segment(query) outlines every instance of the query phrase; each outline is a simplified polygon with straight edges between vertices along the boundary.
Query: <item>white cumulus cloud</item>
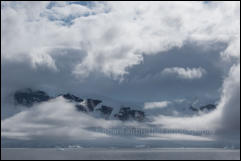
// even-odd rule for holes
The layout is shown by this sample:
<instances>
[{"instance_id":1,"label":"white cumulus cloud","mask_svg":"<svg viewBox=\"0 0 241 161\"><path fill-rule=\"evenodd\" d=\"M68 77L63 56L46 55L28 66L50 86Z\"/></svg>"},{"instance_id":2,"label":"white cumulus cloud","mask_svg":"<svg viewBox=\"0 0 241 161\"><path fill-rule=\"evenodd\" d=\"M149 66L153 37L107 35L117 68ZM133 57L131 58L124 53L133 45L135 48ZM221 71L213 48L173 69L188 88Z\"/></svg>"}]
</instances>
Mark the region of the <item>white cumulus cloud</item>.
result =
<instances>
[{"instance_id":1,"label":"white cumulus cloud","mask_svg":"<svg viewBox=\"0 0 241 161\"><path fill-rule=\"evenodd\" d=\"M85 58L74 65L73 74L81 77L86 77L92 72L99 72L114 79L122 79L124 75L128 74L128 68L141 63L144 55L156 54L170 49L174 47L181 47L186 41L199 43L222 42L227 43L236 41L239 34L239 22L240 2L213 2L209 3L197 2L98 2L94 2L90 7L77 4L67 3L52 3L52 7L48 7L50 2L41 3L33 2L2 2L1 13L1 48L1 59L11 59L11 61L29 61L34 64L41 65L46 65L51 68L55 68L55 61L52 56L51 49L62 48L71 48L84 50L87 54ZM47 48L44 53L37 52ZM234 45L229 48L234 48Z\"/></svg>"},{"instance_id":2,"label":"white cumulus cloud","mask_svg":"<svg viewBox=\"0 0 241 161\"><path fill-rule=\"evenodd\" d=\"M175 75L180 78L187 79L199 79L203 77L203 76L206 72L206 70L200 67L198 68L185 68L177 67L173 67L171 68L167 68L163 69L162 74L167 75Z\"/></svg>"},{"instance_id":3,"label":"white cumulus cloud","mask_svg":"<svg viewBox=\"0 0 241 161\"><path fill-rule=\"evenodd\" d=\"M144 109L150 109L163 108L167 107L170 103L169 101L163 101L161 102L146 102L144 105Z\"/></svg>"}]
</instances>

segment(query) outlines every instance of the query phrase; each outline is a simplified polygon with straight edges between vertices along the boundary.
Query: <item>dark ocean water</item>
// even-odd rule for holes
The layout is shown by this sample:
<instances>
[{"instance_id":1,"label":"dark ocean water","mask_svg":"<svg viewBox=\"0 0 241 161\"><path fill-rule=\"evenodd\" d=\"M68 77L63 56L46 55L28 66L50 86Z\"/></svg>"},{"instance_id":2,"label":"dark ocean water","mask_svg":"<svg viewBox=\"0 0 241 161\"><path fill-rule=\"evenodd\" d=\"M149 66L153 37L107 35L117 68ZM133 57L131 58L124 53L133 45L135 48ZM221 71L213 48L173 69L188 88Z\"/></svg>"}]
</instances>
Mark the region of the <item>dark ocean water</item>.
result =
<instances>
[{"instance_id":1,"label":"dark ocean water","mask_svg":"<svg viewBox=\"0 0 241 161\"><path fill-rule=\"evenodd\" d=\"M163 149L165 148L157 149L106 149L84 148L69 148L65 149L61 148L29 148L1 148L1 159L4 160L9 160L7 159L16 160L50 160L94 160L124 160L128 159L133 160L167 160L165 159L174 160L185 160L190 159L197 160L195 159L202 160L240 160L240 150L223 149L187 148L177 148Z\"/></svg>"}]
</instances>

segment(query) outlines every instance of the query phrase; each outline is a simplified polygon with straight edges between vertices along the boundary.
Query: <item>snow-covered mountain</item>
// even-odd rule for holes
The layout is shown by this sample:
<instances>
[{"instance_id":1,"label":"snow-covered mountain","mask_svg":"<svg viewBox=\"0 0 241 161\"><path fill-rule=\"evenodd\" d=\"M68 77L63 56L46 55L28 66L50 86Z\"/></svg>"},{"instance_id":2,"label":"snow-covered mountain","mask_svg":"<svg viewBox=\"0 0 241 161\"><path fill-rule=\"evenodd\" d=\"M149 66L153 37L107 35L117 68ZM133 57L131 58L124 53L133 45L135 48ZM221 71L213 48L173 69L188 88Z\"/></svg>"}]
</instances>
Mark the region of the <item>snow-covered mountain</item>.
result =
<instances>
[{"instance_id":1,"label":"snow-covered mountain","mask_svg":"<svg viewBox=\"0 0 241 161\"><path fill-rule=\"evenodd\" d=\"M51 100L51 99L55 99L59 97L63 97L65 100L70 102L74 104L76 108L76 111L81 112L87 113L93 116L100 117L102 117L106 119L115 119L123 121L135 120L140 122L145 120L145 114L143 111L135 109L131 107L125 107L120 105L116 107L114 107L108 106L104 103L109 101L104 101L96 99L88 98L84 99L80 98L79 97L69 93L64 94L60 94L55 97L53 97L49 96L46 92L38 90L35 91L31 89L23 89L25 90L20 90L15 92L14 95L14 99L15 105L19 105L29 107L27 108L34 106L32 105L36 104Z\"/></svg>"},{"instance_id":2,"label":"snow-covered mountain","mask_svg":"<svg viewBox=\"0 0 241 161\"><path fill-rule=\"evenodd\" d=\"M14 93L14 99L15 105L20 105L29 108L36 104L48 101L52 99L55 99L62 96L65 100L74 104L77 112L83 112L91 115L95 117L99 117L107 119L113 119L117 120L126 121L134 120L140 122L145 121L148 116L147 115L163 114L164 115L193 115L201 113L206 113L216 109L216 105L211 104L203 105L198 107L197 104L191 103L185 100L181 101L175 101L167 107L162 109L152 111L139 109L135 107L124 106L117 103L112 103L108 100L104 100L89 98L81 98L72 94L68 93L64 94L60 94L56 96L50 97L46 92L39 90L25 89L23 90L19 90Z\"/></svg>"},{"instance_id":3,"label":"snow-covered mountain","mask_svg":"<svg viewBox=\"0 0 241 161\"><path fill-rule=\"evenodd\" d=\"M54 147L58 145L59 139L63 142L63 138L68 137L63 144L64 147L71 144L82 145L89 145L92 141L88 142L90 138L100 138L99 142L95 140L93 143L94 148L98 144L101 146L112 146L113 139L108 140L107 138L111 136L116 139L115 145L132 146L132 145L140 144L140 139L144 139L141 143L146 144L153 133L155 140L158 136L166 138L165 131L165 126L163 130L161 122L157 122L155 115L175 116L178 112L178 116L189 115L198 115L201 111L202 115L216 108L216 106L211 104L200 106L192 104L192 101L182 101L178 100L174 101L164 108L149 110L144 108L140 108L140 105L135 106L134 104L126 106L122 103L111 100L107 100L96 97L80 97L71 93L59 94L55 96L51 96L45 91L29 89L21 90L15 91L12 96L15 110L20 109L24 112L17 112L11 117L3 120L4 134L5 138L2 146L7 147L23 147L28 146L26 142L13 140L8 135L10 130L11 134L19 136L14 130L17 130L25 136L30 138L29 146L34 147L39 144L42 147ZM47 141L43 144L39 142L46 138L54 138L53 141ZM190 139L200 136L191 136L188 131L184 134ZM144 133L142 134L140 130L157 130ZM133 143L129 142L129 137L133 137ZM40 137L36 132L36 128L41 135ZM56 135L56 130L61 132ZM107 141L102 141L105 136ZM154 139L151 145L155 144ZM169 147L169 143L164 145ZM135 132L130 134L129 132Z\"/></svg>"},{"instance_id":4,"label":"snow-covered mountain","mask_svg":"<svg viewBox=\"0 0 241 161\"><path fill-rule=\"evenodd\" d=\"M145 112L147 115L156 116L161 115L179 117L183 117L187 116L187 117L196 115L200 115L208 113L216 109L216 105L211 103L214 101L204 100L203 102L199 101L197 104L195 99L194 101L191 99L175 99L177 100L159 102L154 102L153 104L157 103L156 107L154 108L145 108ZM164 102L165 104L166 105L162 107L157 105L162 103Z\"/></svg>"}]
</instances>

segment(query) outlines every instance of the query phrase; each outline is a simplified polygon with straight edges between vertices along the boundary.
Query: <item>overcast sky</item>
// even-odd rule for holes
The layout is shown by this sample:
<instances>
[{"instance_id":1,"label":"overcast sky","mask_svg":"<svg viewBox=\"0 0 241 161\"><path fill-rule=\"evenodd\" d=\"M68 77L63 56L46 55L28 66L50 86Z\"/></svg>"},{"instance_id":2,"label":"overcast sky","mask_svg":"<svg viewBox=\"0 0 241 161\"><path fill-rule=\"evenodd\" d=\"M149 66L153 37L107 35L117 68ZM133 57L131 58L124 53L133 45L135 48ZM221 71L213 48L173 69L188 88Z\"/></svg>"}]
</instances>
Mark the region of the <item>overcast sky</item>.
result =
<instances>
[{"instance_id":1,"label":"overcast sky","mask_svg":"<svg viewBox=\"0 0 241 161\"><path fill-rule=\"evenodd\" d=\"M219 113L208 117L214 118L218 115L223 118L219 122L225 121L223 129L231 128L231 124L240 131L240 105L240 83L240 2L211 2L207 3L200 2L1 2L1 84L2 104L17 89L27 88L42 89L53 95L65 92L69 92L81 96L104 97L121 101L143 103L147 102L168 101L179 99L187 99L191 100L197 98L207 103L214 103L218 101ZM156 122L163 121L169 125L173 120L163 120L159 118ZM187 127L185 122L179 126Z\"/></svg>"}]
</instances>

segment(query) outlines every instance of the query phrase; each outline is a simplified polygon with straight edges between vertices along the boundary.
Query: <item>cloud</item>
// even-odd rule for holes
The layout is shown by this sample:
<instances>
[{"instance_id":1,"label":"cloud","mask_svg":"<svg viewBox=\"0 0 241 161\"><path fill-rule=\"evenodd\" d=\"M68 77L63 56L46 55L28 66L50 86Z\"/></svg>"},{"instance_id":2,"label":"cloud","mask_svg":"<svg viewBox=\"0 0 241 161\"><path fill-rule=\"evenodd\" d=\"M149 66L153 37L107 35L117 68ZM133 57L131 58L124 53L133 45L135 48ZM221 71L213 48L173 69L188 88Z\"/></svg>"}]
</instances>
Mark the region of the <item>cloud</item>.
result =
<instances>
[{"instance_id":1,"label":"cloud","mask_svg":"<svg viewBox=\"0 0 241 161\"><path fill-rule=\"evenodd\" d=\"M189 141L212 141L215 139L211 137L200 136L188 135L184 134L180 134L176 133L177 134L156 134L151 137L142 138L139 140L163 140L161 141L166 140L172 140L177 141L179 140L186 141L184 140Z\"/></svg>"},{"instance_id":2,"label":"cloud","mask_svg":"<svg viewBox=\"0 0 241 161\"><path fill-rule=\"evenodd\" d=\"M199 79L203 77L203 76L206 72L206 70L200 67L198 68L185 68L177 67L173 67L171 68L167 68L163 69L162 74L167 75L177 75L177 77L184 79Z\"/></svg>"},{"instance_id":3,"label":"cloud","mask_svg":"<svg viewBox=\"0 0 241 161\"><path fill-rule=\"evenodd\" d=\"M88 77L90 73L98 71L106 76L116 79L123 79L124 75L128 74L128 68L141 63L144 55L156 54L170 49L174 47L181 47L185 42L190 41L202 43L205 42L227 42L234 41L235 37L239 34L239 2L214 2L206 4L202 2L185 2L181 4L178 2L160 2L144 3L129 2L128 4L121 2L96 2L89 6L84 6L80 4L66 3L52 3L52 7L48 7L50 3L44 3L28 2L24 3L8 2L3 2L3 7L1 8L2 18L1 20L2 24L2 48L1 52L2 58L14 61L27 60L34 64L39 64L47 65L51 68L55 68L54 63L55 61L51 55L51 50L46 50L42 53L36 52L48 48L77 48L86 51L87 57L75 64L75 68L72 72L80 78Z\"/></svg>"},{"instance_id":4,"label":"cloud","mask_svg":"<svg viewBox=\"0 0 241 161\"><path fill-rule=\"evenodd\" d=\"M2 71L1 88L2 100L7 101L8 96L17 89L29 87L46 89L54 94L61 92L71 92L84 95L91 93L114 97L118 99L146 102L159 102L160 97L166 100L176 99L176 97L191 98L195 96L216 99L220 96L220 100L217 110L205 116L187 117L176 117L164 116L154 117L154 124L173 128L180 127L186 129L217 129L222 131L240 133L240 82L239 77L240 65L240 2L212 2L208 3L196 2L95 2L90 5L75 4L67 2L1 2L1 61ZM97 120L74 113L72 106L57 99L57 102L40 105L34 110L21 112L2 122L4 131L3 135L21 139L37 138L41 136L72 138L80 139L87 136L100 137L95 133L90 133L81 127L77 129L72 125L92 122L98 124ZM175 80L160 76L160 68L165 73L176 75L182 79ZM33 117L39 112L41 119L36 123ZM60 112L56 114L52 111L57 111L60 107L63 111L64 115ZM104 126L110 125L109 122L102 122ZM184 79L196 79L196 81L188 81ZM67 106L73 113L67 112ZM45 117L50 121L44 122ZM71 119L75 115L77 120ZM219 57L224 60L220 63ZM116 84L115 80L122 81ZM50 113L46 116L45 110ZM225 78L223 86L220 85ZM76 136L76 133L84 134ZM59 106L51 106L55 104Z\"/></svg>"},{"instance_id":5,"label":"cloud","mask_svg":"<svg viewBox=\"0 0 241 161\"><path fill-rule=\"evenodd\" d=\"M198 116L186 117L177 117L160 115L156 117L153 117L153 123L162 127L166 128L177 129L179 128L189 130L208 130L215 131L218 136L227 135L231 140L230 134L231 136L240 137L240 64L236 64L230 69L228 77L224 81L222 91L222 95L217 107L217 109L212 112L208 114ZM237 52L239 51L234 51Z\"/></svg>"},{"instance_id":6,"label":"cloud","mask_svg":"<svg viewBox=\"0 0 241 161\"><path fill-rule=\"evenodd\" d=\"M118 125L117 121L110 122L103 119L95 119L95 118L80 112L77 112L74 105L63 98L59 96L59 98L52 100L48 102L37 105L31 108L32 109L25 110L13 116L2 121L1 122L2 129L1 130L1 136L5 138L9 138L23 140L29 140L49 138L58 139L75 140L86 139L88 140L109 137L103 133L92 131L86 129L92 127L96 127L109 128Z\"/></svg>"},{"instance_id":7,"label":"cloud","mask_svg":"<svg viewBox=\"0 0 241 161\"><path fill-rule=\"evenodd\" d=\"M224 130L228 133L232 133L232 131L236 131L236 132L240 133L240 64L236 64L231 67L228 77L225 80L223 86L222 95L221 100L219 104L219 109L222 113L222 120L221 124L222 124ZM234 51L237 52L239 51Z\"/></svg>"},{"instance_id":8,"label":"cloud","mask_svg":"<svg viewBox=\"0 0 241 161\"><path fill-rule=\"evenodd\" d=\"M70 19L76 19L74 18L79 17L91 14L91 10L88 7L76 4L71 4L67 5L67 2L64 6L64 8L62 7L57 6L53 6L46 14L52 19L56 21L56 20L60 21Z\"/></svg>"},{"instance_id":9,"label":"cloud","mask_svg":"<svg viewBox=\"0 0 241 161\"><path fill-rule=\"evenodd\" d=\"M223 58L223 59L228 60L235 58L239 58L238 59L236 59L239 61L241 60L238 60L239 59L240 59L240 55L238 51L240 51L240 37L237 37L231 41L230 44L225 51L224 50L221 54Z\"/></svg>"},{"instance_id":10,"label":"cloud","mask_svg":"<svg viewBox=\"0 0 241 161\"><path fill-rule=\"evenodd\" d=\"M20 141L21 145L18 146L29 146L26 142L30 142L37 145L39 141L44 146L55 146L61 144L71 144L87 146L85 142L95 145L99 144L104 147L114 145L114 147L117 141L117 146L131 146L138 144L151 144L152 140L163 140L196 141L206 141L210 139L205 136L196 136L188 134L170 133L158 133L159 128L154 126L150 127L148 123L126 122L122 122L115 120L107 120L76 111L75 105L61 97L58 97L47 102L35 105L1 121L1 135L3 142L6 139L14 139L16 143ZM146 130L157 130L156 133L142 133ZM126 133L118 135L117 131ZM133 132L134 128L136 128L136 132ZM94 140L94 144L90 142ZM131 145L129 144L131 140Z\"/></svg>"},{"instance_id":11,"label":"cloud","mask_svg":"<svg viewBox=\"0 0 241 161\"><path fill-rule=\"evenodd\" d=\"M160 108L164 108L170 104L171 103L167 101L164 101L160 102L146 102L144 105L144 109L151 109Z\"/></svg>"}]
</instances>

